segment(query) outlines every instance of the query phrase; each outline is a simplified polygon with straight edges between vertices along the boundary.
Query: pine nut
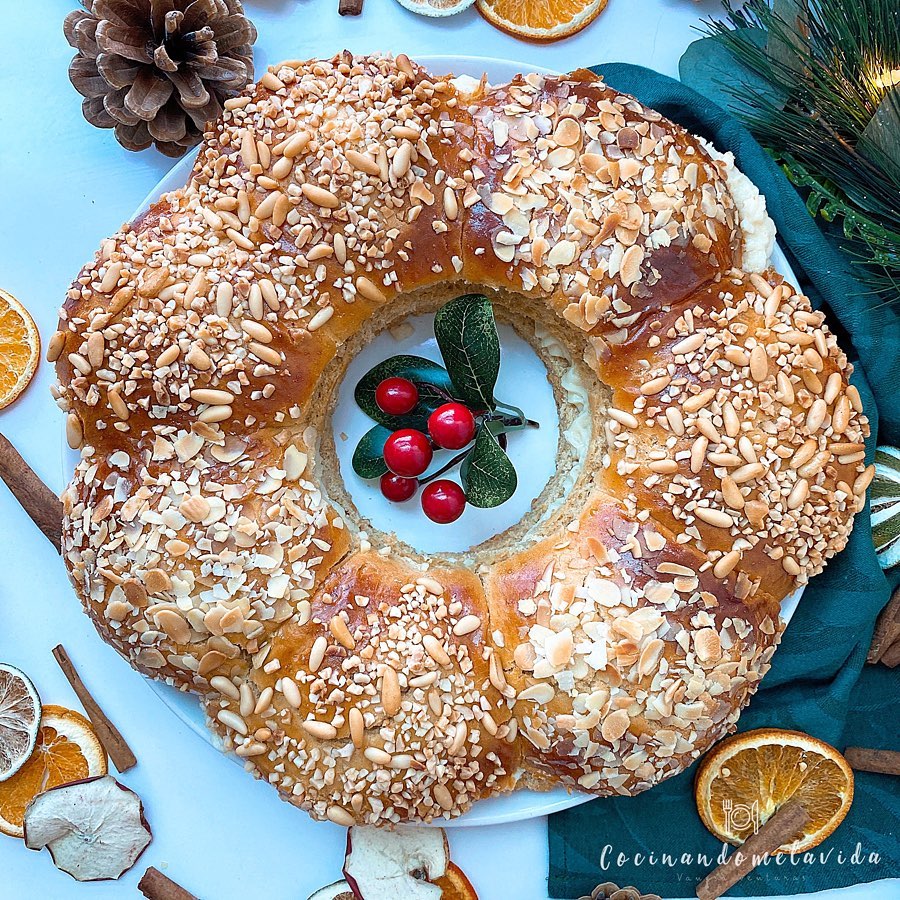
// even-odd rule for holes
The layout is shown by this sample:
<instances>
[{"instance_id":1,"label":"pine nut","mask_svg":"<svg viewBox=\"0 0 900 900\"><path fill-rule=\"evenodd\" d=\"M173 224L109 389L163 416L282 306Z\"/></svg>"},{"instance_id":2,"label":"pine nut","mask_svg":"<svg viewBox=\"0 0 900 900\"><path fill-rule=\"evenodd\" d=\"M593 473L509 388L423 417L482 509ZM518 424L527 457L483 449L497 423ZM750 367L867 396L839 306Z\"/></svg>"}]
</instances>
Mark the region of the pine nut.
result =
<instances>
[{"instance_id":1,"label":"pine nut","mask_svg":"<svg viewBox=\"0 0 900 900\"><path fill-rule=\"evenodd\" d=\"M233 394L227 391L219 389L201 388L191 390L190 395L192 399L201 404L218 405L229 404L233 402L235 398Z\"/></svg>"},{"instance_id":2,"label":"pine nut","mask_svg":"<svg viewBox=\"0 0 900 900\"><path fill-rule=\"evenodd\" d=\"M262 361L274 367L281 365L281 357L278 351L272 348L254 341L251 341L248 345L248 350Z\"/></svg>"},{"instance_id":3,"label":"pine nut","mask_svg":"<svg viewBox=\"0 0 900 900\"><path fill-rule=\"evenodd\" d=\"M423 645L426 651L431 658L442 667L446 667L451 664L451 660L440 641L433 634L427 634L423 639Z\"/></svg>"},{"instance_id":4,"label":"pine nut","mask_svg":"<svg viewBox=\"0 0 900 900\"><path fill-rule=\"evenodd\" d=\"M396 716L401 707L401 694L398 676L396 670L389 666L385 666L382 673L381 701L385 714L389 717Z\"/></svg>"},{"instance_id":5,"label":"pine nut","mask_svg":"<svg viewBox=\"0 0 900 900\"><path fill-rule=\"evenodd\" d=\"M243 736L247 735L249 730L244 720L239 715L232 711L226 709L221 711L216 715L217 720L227 727Z\"/></svg>"},{"instance_id":6,"label":"pine nut","mask_svg":"<svg viewBox=\"0 0 900 900\"><path fill-rule=\"evenodd\" d=\"M407 141L400 145L393 157L391 163L391 173L394 178L398 180L402 179L409 171L411 164L413 145Z\"/></svg>"},{"instance_id":7,"label":"pine nut","mask_svg":"<svg viewBox=\"0 0 900 900\"><path fill-rule=\"evenodd\" d=\"M449 187L445 187L443 194L443 206L446 217L451 221L455 221L459 213L459 207L455 192Z\"/></svg>"},{"instance_id":8,"label":"pine nut","mask_svg":"<svg viewBox=\"0 0 900 900\"><path fill-rule=\"evenodd\" d=\"M724 529L732 527L734 523L733 518L729 515L721 510L703 507L697 507L694 511L695 516L708 524L715 527Z\"/></svg>"},{"instance_id":9,"label":"pine nut","mask_svg":"<svg viewBox=\"0 0 900 900\"><path fill-rule=\"evenodd\" d=\"M352 707L349 712L348 716L351 738L354 745L357 749L361 749L365 743L365 728L363 715L356 707Z\"/></svg>"},{"instance_id":10,"label":"pine nut","mask_svg":"<svg viewBox=\"0 0 900 900\"><path fill-rule=\"evenodd\" d=\"M337 729L329 723L313 720L306 720L301 723L301 727L311 736L320 740L333 740L337 735Z\"/></svg>"},{"instance_id":11,"label":"pine nut","mask_svg":"<svg viewBox=\"0 0 900 900\"><path fill-rule=\"evenodd\" d=\"M119 393L115 388L110 388L107 393L107 400L109 405L113 412L120 420L125 421L129 418L129 411L125 402Z\"/></svg>"},{"instance_id":12,"label":"pine nut","mask_svg":"<svg viewBox=\"0 0 900 900\"><path fill-rule=\"evenodd\" d=\"M742 554L737 550L732 550L721 557L716 563L713 570L713 574L718 578L723 579L732 571L740 560Z\"/></svg>"},{"instance_id":13,"label":"pine nut","mask_svg":"<svg viewBox=\"0 0 900 900\"><path fill-rule=\"evenodd\" d=\"M83 440L83 430L80 419L75 413L68 413L66 420L65 432L68 445L71 449L76 450L81 447Z\"/></svg>"},{"instance_id":14,"label":"pine nut","mask_svg":"<svg viewBox=\"0 0 900 900\"><path fill-rule=\"evenodd\" d=\"M823 426L827 413L827 405L822 398L817 398L809 409L806 420L806 428L811 434L816 432Z\"/></svg>"},{"instance_id":15,"label":"pine nut","mask_svg":"<svg viewBox=\"0 0 900 900\"><path fill-rule=\"evenodd\" d=\"M377 161L365 154L349 148L346 152L346 157L354 169L375 176L380 176L380 170Z\"/></svg>"},{"instance_id":16,"label":"pine nut","mask_svg":"<svg viewBox=\"0 0 900 900\"><path fill-rule=\"evenodd\" d=\"M54 362L60 358L65 347L67 336L67 332L59 330L49 340L46 356L47 362Z\"/></svg>"},{"instance_id":17,"label":"pine nut","mask_svg":"<svg viewBox=\"0 0 900 900\"><path fill-rule=\"evenodd\" d=\"M324 660L327 647L327 640L323 635L319 635L316 639L310 651L309 662L308 661L309 670L313 673L317 672Z\"/></svg>"},{"instance_id":18,"label":"pine nut","mask_svg":"<svg viewBox=\"0 0 900 900\"><path fill-rule=\"evenodd\" d=\"M355 285L357 290L362 296L371 301L377 303L382 303L386 300L386 296L376 284L368 278L364 276L359 276L356 280Z\"/></svg>"},{"instance_id":19,"label":"pine nut","mask_svg":"<svg viewBox=\"0 0 900 900\"><path fill-rule=\"evenodd\" d=\"M756 345L751 351L749 365L752 378L757 382L763 382L768 375L769 369L769 363L768 356L764 347L760 345Z\"/></svg>"},{"instance_id":20,"label":"pine nut","mask_svg":"<svg viewBox=\"0 0 900 900\"><path fill-rule=\"evenodd\" d=\"M334 307L325 307L320 309L311 317L307 323L307 331L314 332L323 326L332 318L334 311Z\"/></svg>"},{"instance_id":21,"label":"pine nut","mask_svg":"<svg viewBox=\"0 0 900 900\"><path fill-rule=\"evenodd\" d=\"M181 351L178 344L171 344L157 357L156 364L156 368L162 368L167 366L174 362L179 358Z\"/></svg>"},{"instance_id":22,"label":"pine nut","mask_svg":"<svg viewBox=\"0 0 900 900\"><path fill-rule=\"evenodd\" d=\"M348 650L354 650L356 645L355 640L349 630L347 624L341 616L335 614L332 618L329 624L329 629L337 641Z\"/></svg>"},{"instance_id":23,"label":"pine nut","mask_svg":"<svg viewBox=\"0 0 900 900\"><path fill-rule=\"evenodd\" d=\"M234 700L238 700L240 695L238 689L229 678L219 675L212 677L209 681L210 685L220 693Z\"/></svg>"},{"instance_id":24,"label":"pine nut","mask_svg":"<svg viewBox=\"0 0 900 900\"><path fill-rule=\"evenodd\" d=\"M209 424L225 421L231 417L233 413L233 408L229 405L212 405L199 414L198 418L201 422Z\"/></svg>"},{"instance_id":25,"label":"pine nut","mask_svg":"<svg viewBox=\"0 0 900 900\"><path fill-rule=\"evenodd\" d=\"M302 704L302 697L298 685L291 677L283 676L280 681L280 690L288 704L295 709L299 708Z\"/></svg>"},{"instance_id":26,"label":"pine nut","mask_svg":"<svg viewBox=\"0 0 900 900\"><path fill-rule=\"evenodd\" d=\"M341 204L337 196L331 192L317 185L306 183L301 186L302 193L309 201L317 206L328 209L335 209Z\"/></svg>"}]
</instances>

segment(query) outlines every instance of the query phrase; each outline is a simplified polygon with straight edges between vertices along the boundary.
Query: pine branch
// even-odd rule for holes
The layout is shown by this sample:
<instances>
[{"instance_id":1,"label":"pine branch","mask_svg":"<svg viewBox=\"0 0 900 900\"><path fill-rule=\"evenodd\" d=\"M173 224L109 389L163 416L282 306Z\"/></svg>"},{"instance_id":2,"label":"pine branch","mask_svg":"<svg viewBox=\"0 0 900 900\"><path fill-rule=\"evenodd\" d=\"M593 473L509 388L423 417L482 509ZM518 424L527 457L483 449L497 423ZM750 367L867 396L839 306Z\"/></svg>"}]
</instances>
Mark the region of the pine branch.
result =
<instances>
[{"instance_id":1,"label":"pine branch","mask_svg":"<svg viewBox=\"0 0 900 900\"><path fill-rule=\"evenodd\" d=\"M708 33L718 36L734 57L766 81L772 90L764 93L744 85L729 90L740 103L741 116L756 138L776 156L795 185L807 190L809 212L829 222L839 222L847 249L853 256L869 288L896 302L900 297L900 86L893 87L889 73L900 69L900 9L896 0L795 0L803 8L802 22L787 20L765 0L750 0L739 10L725 0L726 20L707 22ZM877 113L879 130L875 141L870 124Z\"/></svg>"}]
</instances>

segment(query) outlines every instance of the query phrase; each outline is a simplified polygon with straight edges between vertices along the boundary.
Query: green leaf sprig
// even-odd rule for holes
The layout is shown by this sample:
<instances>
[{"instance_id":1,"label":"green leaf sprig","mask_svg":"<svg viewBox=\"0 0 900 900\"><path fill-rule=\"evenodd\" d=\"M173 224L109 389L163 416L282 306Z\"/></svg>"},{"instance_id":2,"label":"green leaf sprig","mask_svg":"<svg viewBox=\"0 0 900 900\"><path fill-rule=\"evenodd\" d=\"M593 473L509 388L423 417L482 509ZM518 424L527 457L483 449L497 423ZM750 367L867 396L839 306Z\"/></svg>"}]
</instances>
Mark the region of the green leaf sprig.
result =
<instances>
[{"instance_id":1,"label":"green leaf sprig","mask_svg":"<svg viewBox=\"0 0 900 900\"><path fill-rule=\"evenodd\" d=\"M447 402L458 402L467 406L476 418L476 431L470 444L432 472L418 478L421 486L460 465L460 478L468 504L481 508L493 508L507 501L514 493L518 483L515 469L506 452L507 432L540 426L526 417L521 409L498 401L494 394L501 363L500 341L490 300L482 294L466 294L449 301L435 315L434 332L445 366L419 356L399 355L388 358L368 371L357 384L354 394L357 405L377 424L362 437L353 455L352 463L355 473L365 479L378 478L388 471L383 454L385 443L395 430L411 428L427 433L429 415ZM389 415L376 403L376 390L381 382L392 377L406 378L417 387L419 398L416 408L403 415Z\"/></svg>"}]
</instances>

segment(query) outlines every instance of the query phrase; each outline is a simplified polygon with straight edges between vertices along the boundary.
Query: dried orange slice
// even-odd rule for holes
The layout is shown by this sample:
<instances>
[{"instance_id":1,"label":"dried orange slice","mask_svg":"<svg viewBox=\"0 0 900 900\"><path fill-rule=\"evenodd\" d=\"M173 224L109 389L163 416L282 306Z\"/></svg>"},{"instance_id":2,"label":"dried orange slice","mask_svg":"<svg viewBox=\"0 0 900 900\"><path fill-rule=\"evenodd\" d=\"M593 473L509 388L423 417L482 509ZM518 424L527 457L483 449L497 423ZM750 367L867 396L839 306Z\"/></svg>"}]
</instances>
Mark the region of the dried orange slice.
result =
<instances>
[{"instance_id":1,"label":"dried orange slice","mask_svg":"<svg viewBox=\"0 0 900 900\"><path fill-rule=\"evenodd\" d=\"M568 37L581 30L593 21L606 6L608 0L477 0L478 11L494 26L517 37L534 41L553 41Z\"/></svg>"},{"instance_id":2,"label":"dried orange slice","mask_svg":"<svg viewBox=\"0 0 900 900\"><path fill-rule=\"evenodd\" d=\"M23 820L26 807L35 796L50 788L86 778L108 774L106 755L90 723L83 715L60 706L48 705L43 708L36 746L32 754L14 775L0 784L0 832L17 837L23 837Z\"/></svg>"},{"instance_id":3,"label":"dried orange slice","mask_svg":"<svg viewBox=\"0 0 900 900\"><path fill-rule=\"evenodd\" d=\"M735 735L719 743L702 760L695 779L695 797L701 818L708 829L721 840L740 846L788 800L794 798L801 802L809 817L804 833L775 852L802 852L818 845L832 833L846 816L853 798L854 783L852 770L842 755L828 744L801 732L766 728Z\"/></svg>"},{"instance_id":4,"label":"dried orange slice","mask_svg":"<svg viewBox=\"0 0 900 900\"><path fill-rule=\"evenodd\" d=\"M36 370L40 356L40 339L38 330L32 318L22 304L6 291L0 289L0 409L12 403L22 392L31 380Z\"/></svg>"},{"instance_id":5,"label":"dried orange slice","mask_svg":"<svg viewBox=\"0 0 900 900\"><path fill-rule=\"evenodd\" d=\"M455 863L449 862L444 876L435 880L435 884L442 888L441 900L479 900L476 892L466 876Z\"/></svg>"},{"instance_id":6,"label":"dried orange slice","mask_svg":"<svg viewBox=\"0 0 900 900\"><path fill-rule=\"evenodd\" d=\"M26 675L16 668L5 664L0 664L0 782L5 781L16 773L29 758L36 744L41 716L41 703L34 685Z\"/></svg>"}]
</instances>

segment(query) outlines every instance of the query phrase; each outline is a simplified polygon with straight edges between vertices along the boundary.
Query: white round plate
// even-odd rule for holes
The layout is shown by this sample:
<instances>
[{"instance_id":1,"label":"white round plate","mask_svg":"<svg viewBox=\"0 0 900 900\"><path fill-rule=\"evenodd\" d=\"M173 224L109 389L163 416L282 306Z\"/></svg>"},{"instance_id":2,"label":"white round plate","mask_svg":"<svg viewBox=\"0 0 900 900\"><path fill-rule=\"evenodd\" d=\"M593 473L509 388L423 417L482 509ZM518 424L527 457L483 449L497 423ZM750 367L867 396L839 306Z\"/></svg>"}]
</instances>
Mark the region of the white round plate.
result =
<instances>
[{"instance_id":1,"label":"white round plate","mask_svg":"<svg viewBox=\"0 0 900 900\"><path fill-rule=\"evenodd\" d=\"M473 809L457 819L435 823L445 827L480 826L512 822L546 815L579 805L592 799L591 795L569 792L562 788L544 793L523 790L479 802ZM415 57L436 73L466 74L479 79L484 72L492 83L502 83L523 72L557 74L551 70L521 62L473 56L447 56L435 55ZM218 747L218 738L206 728L204 712L196 696L175 689L161 682L148 679L149 685L161 699L189 728L206 741ZM189 178L198 150L193 150L180 160L159 182L132 215L132 220L147 210L163 193L183 187ZM433 352L428 352L428 341L419 327L417 334L398 344L396 352L414 352L437 359ZM776 243L772 257L772 264L779 273L797 283L786 257ZM63 481L68 484L79 456L69 449L63 437ZM516 521L547 480L547 473L541 473L519 493L530 494ZM783 601L781 613L785 622L790 621L803 592L802 588ZM363 374L372 363L365 363L357 374ZM349 439L346 443L351 446L356 443L348 430ZM508 526L502 524L490 530L495 532ZM242 764L238 757L230 756L235 763ZM356 383L348 377L343 384ZM546 430L555 434L555 429Z\"/></svg>"}]
</instances>

